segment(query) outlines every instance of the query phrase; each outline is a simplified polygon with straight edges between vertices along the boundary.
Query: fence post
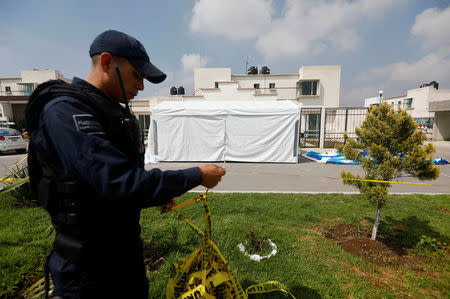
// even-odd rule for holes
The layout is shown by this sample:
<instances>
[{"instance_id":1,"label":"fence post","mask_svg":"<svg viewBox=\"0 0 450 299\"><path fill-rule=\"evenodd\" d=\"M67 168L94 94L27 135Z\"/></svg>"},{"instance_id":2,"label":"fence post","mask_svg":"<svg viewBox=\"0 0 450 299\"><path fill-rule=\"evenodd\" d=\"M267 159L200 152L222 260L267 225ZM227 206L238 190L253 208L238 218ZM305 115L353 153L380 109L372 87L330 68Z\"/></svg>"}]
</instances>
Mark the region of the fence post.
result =
<instances>
[{"instance_id":1,"label":"fence post","mask_svg":"<svg viewBox=\"0 0 450 299\"><path fill-rule=\"evenodd\" d=\"M325 107L322 107L320 110L320 123L319 144L319 148L324 148L325 127Z\"/></svg>"}]
</instances>

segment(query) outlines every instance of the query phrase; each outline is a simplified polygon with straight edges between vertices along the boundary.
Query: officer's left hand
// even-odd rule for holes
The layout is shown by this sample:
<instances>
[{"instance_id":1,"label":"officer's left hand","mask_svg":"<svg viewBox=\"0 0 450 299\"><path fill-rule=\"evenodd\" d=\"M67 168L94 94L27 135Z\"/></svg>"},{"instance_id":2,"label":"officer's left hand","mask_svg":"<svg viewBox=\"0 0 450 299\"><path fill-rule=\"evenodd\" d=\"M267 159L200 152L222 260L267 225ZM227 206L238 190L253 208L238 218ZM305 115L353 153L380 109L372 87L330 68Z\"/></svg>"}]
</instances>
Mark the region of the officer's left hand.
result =
<instances>
[{"instance_id":1,"label":"officer's left hand","mask_svg":"<svg viewBox=\"0 0 450 299\"><path fill-rule=\"evenodd\" d=\"M174 199L170 199L172 200L170 202L166 204L161 207L161 214L170 211L170 209L174 207L175 205L176 207L176 203Z\"/></svg>"}]
</instances>

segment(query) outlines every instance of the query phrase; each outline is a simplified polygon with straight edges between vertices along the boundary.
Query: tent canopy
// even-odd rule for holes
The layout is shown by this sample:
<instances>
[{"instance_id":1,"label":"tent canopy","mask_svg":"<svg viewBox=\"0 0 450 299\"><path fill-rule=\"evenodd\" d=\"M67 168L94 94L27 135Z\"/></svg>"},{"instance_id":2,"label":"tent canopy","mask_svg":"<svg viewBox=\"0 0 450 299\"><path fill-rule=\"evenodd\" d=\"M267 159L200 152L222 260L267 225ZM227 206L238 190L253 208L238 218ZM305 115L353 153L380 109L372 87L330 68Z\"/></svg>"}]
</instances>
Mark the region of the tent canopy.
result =
<instances>
[{"instance_id":1,"label":"tent canopy","mask_svg":"<svg viewBox=\"0 0 450 299\"><path fill-rule=\"evenodd\" d=\"M158 104L152 111L152 118L149 130L149 146L146 153L146 161L231 161L254 162L279 162L298 163L298 130L300 109L298 105L290 101L264 101L259 102L227 101L216 101L174 102L169 101Z\"/></svg>"}]
</instances>

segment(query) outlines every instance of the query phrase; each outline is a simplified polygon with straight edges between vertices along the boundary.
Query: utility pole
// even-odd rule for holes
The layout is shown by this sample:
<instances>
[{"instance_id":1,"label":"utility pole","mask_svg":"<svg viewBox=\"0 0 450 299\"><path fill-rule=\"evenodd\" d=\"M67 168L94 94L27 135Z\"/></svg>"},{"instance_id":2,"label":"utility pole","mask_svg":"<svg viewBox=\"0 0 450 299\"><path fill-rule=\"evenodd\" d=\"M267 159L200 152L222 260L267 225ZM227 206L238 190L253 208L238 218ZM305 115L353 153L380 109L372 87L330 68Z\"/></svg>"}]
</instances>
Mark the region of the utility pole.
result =
<instances>
[{"instance_id":1,"label":"utility pole","mask_svg":"<svg viewBox=\"0 0 450 299\"><path fill-rule=\"evenodd\" d=\"M248 61L249 57L247 54L246 59L246 64L244 72L244 74L247 74L248 68Z\"/></svg>"}]
</instances>

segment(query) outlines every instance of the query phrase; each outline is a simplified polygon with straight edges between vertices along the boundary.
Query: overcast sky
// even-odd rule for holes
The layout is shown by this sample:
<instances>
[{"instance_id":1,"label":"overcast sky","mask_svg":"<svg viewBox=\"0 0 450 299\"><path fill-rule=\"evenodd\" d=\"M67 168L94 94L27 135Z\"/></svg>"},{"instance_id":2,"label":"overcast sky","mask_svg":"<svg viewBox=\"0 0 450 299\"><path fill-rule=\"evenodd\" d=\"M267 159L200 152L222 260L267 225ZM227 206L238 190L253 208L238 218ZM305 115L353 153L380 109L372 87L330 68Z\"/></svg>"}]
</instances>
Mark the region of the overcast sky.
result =
<instances>
[{"instance_id":1,"label":"overcast sky","mask_svg":"<svg viewBox=\"0 0 450 299\"><path fill-rule=\"evenodd\" d=\"M22 70L39 69L58 69L66 77L78 76L84 79L90 68L88 49L95 36L106 29L114 29L125 32L139 39L145 46L153 63L167 73L168 77L164 83L158 85L146 84L146 89L139 94L138 98L156 95L168 95L170 87L183 85L188 93L193 93L193 69L197 67L230 67L233 74L244 74L247 55L250 65L268 65L272 73L297 73L302 65L341 65L341 85L340 106L362 106L364 98L376 96L379 90L384 90L384 97L405 94L408 89L416 88L422 83L436 80L442 89L450 89L450 2L446 0L193 0L131 0L117 1L89 0L0 0L0 77L19 77Z\"/></svg>"}]
</instances>

